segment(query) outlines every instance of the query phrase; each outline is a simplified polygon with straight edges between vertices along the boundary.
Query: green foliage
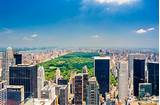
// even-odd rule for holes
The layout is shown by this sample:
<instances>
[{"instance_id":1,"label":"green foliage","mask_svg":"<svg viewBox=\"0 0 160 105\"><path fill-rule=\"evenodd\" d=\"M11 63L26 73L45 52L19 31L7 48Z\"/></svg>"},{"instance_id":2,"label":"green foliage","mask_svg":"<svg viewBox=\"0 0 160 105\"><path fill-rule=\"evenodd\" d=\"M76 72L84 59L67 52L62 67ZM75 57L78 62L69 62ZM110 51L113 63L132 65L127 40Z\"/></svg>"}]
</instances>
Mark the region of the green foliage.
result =
<instances>
[{"instance_id":1,"label":"green foliage","mask_svg":"<svg viewBox=\"0 0 160 105\"><path fill-rule=\"evenodd\" d=\"M72 53L62 56L59 57L43 63L37 65L41 65L44 66L45 72L45 76L47 80L54 79L55 77L55 71L57 67L59 67L61 71L61 75L64 77L62 78L69 79L71 71L77 71L75 72L80 73L82 72L82 68L86 65L87 65L88 71L90 77L93 76L94 62L93 56L94 58L94 56L98 56L100 54L96 53L82 52L76 52ZM111 72L110 74L110 84L114 85L114 87L117 83L117 81L115 77Z\"/></svg>"},{"instance_id":2,"label":"green foliage","mask_svg":"<svg viewBox=\"0 0 160 105\"><path fill-rule=\"evenodd\" d=\"M55 78L55 71L57 67L59 67L61 71L61 75L66 79L69 79L71 71L76 71L77 73L81 73L82 71L83 66L87 65L88 69L89 76L93 76L93 58L94 56L98 56L98 53L81 52L76 52L72 53L59 57L43 63L37 65L43 65L45 70L45 75L47 80Z\"/></svg>"},{"instance_id":3,"label":"green foliage","mask_svg":"<svg viewBox=\"0 0 160 105\"><path fill-rule=\"evenodd\" d=\"M110 83L112 86L116 86L118 82L118 81L115 76L111 73L110 74Z\"/></svg>"}]
</instances>

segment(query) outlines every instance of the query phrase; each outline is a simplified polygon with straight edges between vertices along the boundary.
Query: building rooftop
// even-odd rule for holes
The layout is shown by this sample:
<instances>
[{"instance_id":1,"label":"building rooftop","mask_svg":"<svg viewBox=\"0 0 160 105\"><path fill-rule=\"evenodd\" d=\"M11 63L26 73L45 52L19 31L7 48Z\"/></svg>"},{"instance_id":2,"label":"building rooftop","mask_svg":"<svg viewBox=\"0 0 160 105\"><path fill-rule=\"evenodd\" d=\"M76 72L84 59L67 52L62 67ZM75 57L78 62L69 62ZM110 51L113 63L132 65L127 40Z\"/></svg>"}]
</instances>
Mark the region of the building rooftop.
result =
<instances>
[{"instance_id":1,"label":"building rooftop","mask_svg":"<svg viewBox=\"0 0 160 105\"><path fill-rule=\"evenodd\" d=\"M23 64L20 64L11 66L12 67L32 67L36 65Z\"/></svg>"},{"instance_id":2,"label":"building rooftop","mask_svg":"<svg viewBox=\"0 0 160 105\"><path fill-rule=\"evenodd\" d=\"M24 86L22 85L7 85L7 88L17 88L15 89L20 88L24 88Z\"/></svg>"},{"instance_id":3,"label":"building rooftop","mask_svg":"<svg viewBox=\"0 0 160 105\"><path fill-rule=\"evenodd\" d=\"M110 59L110 57L108 56L95 56L94 59Z\"/></svg>"}]
</instances>

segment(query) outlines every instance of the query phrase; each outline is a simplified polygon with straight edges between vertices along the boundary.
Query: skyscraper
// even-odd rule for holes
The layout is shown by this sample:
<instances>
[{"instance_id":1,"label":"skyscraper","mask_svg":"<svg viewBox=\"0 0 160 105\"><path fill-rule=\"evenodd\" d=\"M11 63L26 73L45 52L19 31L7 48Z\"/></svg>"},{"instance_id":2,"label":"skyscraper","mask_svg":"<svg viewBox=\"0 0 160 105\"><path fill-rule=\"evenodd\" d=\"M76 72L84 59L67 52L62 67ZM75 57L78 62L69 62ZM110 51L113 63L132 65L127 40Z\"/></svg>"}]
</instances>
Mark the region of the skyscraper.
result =
<instances>
[{"instance_id":1,"label":"skyscraper","mask_svg":"<svg viewBox=\"0 0 160 105\"><path fill-rule=\"evenodd\" d=\"M129 54L128 57L128 70L129 82L129 86L131 90L132 93L133 91L133 71L134 73L133 69L134 71L133 67L133 63L134 59L138 58L137 59L139 58L144 59L145 59L145 55L140 53L132 53L134 54Z\"/></svg>"},{"instance_id":2,"label":"skyscraper","mask_svg":"<svg viewBox=\"0 0 160 105\"><path fill-rule=\"evenodd\" d=\"M105 93L108 92L109 92L109 77L110 63L110 57L94 57L94 64L95 68L94 66L95 71L94 69L94 74L97 80L98 81L100 94L102 94L103 97L105 97Z\"/></svg>"},{"instance_id":3,"label":"skyscraper","mask_svg":"<svg viewBox=\"0 0 160 105\"><path fill-rule=\"evenodd\" d=\"M82 75L78 74L80 75L76 75L75 78L75 85L74 96L75 94L74 99L74 104L77 105L82 105L83 101L83 80Z\"/></svg>"},{"instance_id":4,"label":"skyscraper","mask_svg":"<svg viewBox=\"0 0 160 105\"><path fill-rule=\"evenodd\" d=\"M22 54L16 53L14 54L15 62L16 66L18 64L22 64Z\"/></svg>"},{"instance_id":5,"label":"skyscraper","mask_svg":"<svg viewBox=\"0 0 160 105\"><path fill-rule=\"evenodd\" d=\"M8 85L7 88L7 105L24 105L24 88L21 84L21 86L19 85Z\"/></svg>"},{"instance_id":6,"label":"skyscraper","mask_svg":"<svg viewBox=\"0 0 160 105\"><path fill-rule=\"evenodd\" d=\"M88 79L88 73L87 66L84 66L83 69L83 75L82 73L83 77L83 101L86 101L87 93Z\"/></svg>"},{"instance_id":7,"label":"skyscraper","mask_svg":"<svg viewBox=\"0 0 160 105\"><path fill-rule=\"evenodd\" d=\"M133 74L134 78L133 76L133 82L134 92L134 96L138 96L139 90L138 92L139 88L139 83L144 83L145 81L145 60L143 59L134 59L133 66L134 69L133 72L134 70Z\"/></svg>"},{"instance_id":8,"label":"skyscraper","mask_svg":"<svg viewBox=\"0 0 160 105\"><path fill-rule=\"evenodd\" d=\"M59 98L60 100L59 99L60 104L58 105L68 105L68 86L66 85L61 85L60 90L60 94Z\"/></svg>"},{"instance_id":9,"label":"skyscraper","mask_svg":"<svg viewBox=\"0 0 160 105\"><path fill-rule=\"evenodd\" d=\"M152 83L152 94L158 96L159 94L159 63L157 62L152 62L147 64L148 72L148 82L151 83Z\"/></svg>"},{"instance_id":10,"label":"skyscraper","mask_svg":"<svg viewBox=\"0 0 160 105\"><path fill-rule=\"evenodd\" d=\"M88 88L87 92L87 96L86 105L99 105L99 97L98 84L95 77L91 77L89 80Z\"/></svg>"},{"instance_id":11,"label":"skyscraper","mask_svg":"<svg viewBox=\"0 0 160 105\"><path fill-rule=\"evenodd\" d=\"M123 62L125 61L119 63L118 78L118 90L119 98L123 103L124 101L128 96L128 73L127 62Z\"/></svg>"},{"instance_id":12,"label":"skyscraper","mask_svg":"<svg viewBox=\"0 0 160 105\"><path fill-rule=\"evenodd\" d=\"M13 65L15 66L11 66L10 69L9 73L10 77L10 79L9 84L12 85L23 85L24 87L24 93L25 99L30 96L30 97L32 96L36 98L37 98L37 66L33 65Z\"/></svg>"},{"instance_id":13,"label":"skyscraper","mask_svg":"<svg viewBox=\"0 0 160 105\"><path fill-rule=\"evenodd\" d=\"M3 54L2 67L2 80L7 80L7 84L9 84L9 67L15 64L14 63L13 51L11 47L9 47L5 50L7 51Z\"/></svg>"},{"instance_id":14,"label":"skyscraper","mask_svg":"<svg viewBox=\"0 0 160 105\"><path fill-rule=\"evenodd\" d=\"M39 66L38 69L37 74L38 72L37 81L37 91L38 89L37 93L39 99L41 95L41 90L44 86L45 76L44 67L43 66Z\"/></svg>"},{"instance_id":15,"label":"skyscraper","mask_svg":"<svg viewBox=\"0 0 160 105\"><path fill-rule=\"evenodd\" d=\"M0 105L7 105L7 82L5 81L0 81Z\"/></svg>"}]
</instances>

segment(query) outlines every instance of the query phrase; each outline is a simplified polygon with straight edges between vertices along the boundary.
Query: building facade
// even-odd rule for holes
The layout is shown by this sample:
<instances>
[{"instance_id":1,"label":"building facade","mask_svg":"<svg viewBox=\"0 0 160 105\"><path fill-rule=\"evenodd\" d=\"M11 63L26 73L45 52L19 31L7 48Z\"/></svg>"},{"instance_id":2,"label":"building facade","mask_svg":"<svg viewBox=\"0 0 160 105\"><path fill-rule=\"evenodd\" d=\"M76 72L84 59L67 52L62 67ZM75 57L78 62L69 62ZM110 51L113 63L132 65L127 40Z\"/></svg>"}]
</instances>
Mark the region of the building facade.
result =
<instances>
[{"instance_id":1,"label":"building facade","mask_svg":"<svg viewBox=\"0 0 160 105\"><path fill-rule=\"evenodd\" d=\"M60 93L59 100L60 104L58 105L68 105L68 86L66 85L61 85L60 89Z\"/></svg>"},{"instance_id":2,"label":"building facade","mask_svg":"<svg viewBox=\"0 0 160 105\"><path fill-rule=\"evenodd\" d=\"M86 101L87 94L88 80L88 73L87 66L84 66L83 69L83 75L82 73L83 77L83 101Z\"/></svg>"},{"instance_id":3,"label":"building facade","mask_svg":"<svg viewBox=\"0 0 160 105\"><path fill-rule=\"evenodd\" d=\"M24 105L24 86L19 86L21 85L17 86L19 85L8 85L7 88L7 105L12 105L10 104L17 105Z\"/></svg>"},{"instance_id":4,"label":"building facade","mask_svg":"<svg viewBox=\"0 0 160 105\"><path fill-rule=\"evenodd\" d=\"M0 81L0 105L7 105L7 81Z\"/></svg>"},{"instance_id":5,"label":"building facade","mask_svg":"<svg viewBox=\"0 0 160 105\"><path fill-rule=\"evenodd\" d=\"M133 84L134 89L133 93L134 91L134 96L138 96L139 90L138 92L139 88L139 83L144 83L145 81L145 60L143 59L134 59L134 63L133 61L134 65L133 63L134 67L133 65L134 70L132 71L134 71L133 74L134 78L133 76Z\"/></svg>"},{"instance_id":6,"label":"building facade","mask_svg":"<svg viewBox=\"0 0 160 105\"><path fill-rule=\"evenodd\" d=\"M120 62L119 65L120 66L118 72L118 90L119 98L123 103L125 99L128 98L128 91L129 93L128 86L128 69L127 62Z\"/></svg>"},{"instance_id":7,"label":"building facade","mask_svg":"<svg viewBox=\"0 0 160 105\"><path fill-rule=\"evenodd\" d=\"M95 77L91 77L89 80L88 88L87 92L87 96L86 105L99 105L99 93L98 88L99 90L98 85L98 84Z\"/></svg>"},{"instance_id":8,"label":"building facade","mask_svg":"<svg viewBox=\"0 0 160 105\"><path fill-rule=\"evenodd\" d=\"M94 69L94 74L98 82L99 86L99 89L100 95L101 93L104 98L107 91L108 93L109 91L109 78L110 64L110 57L95 57L94 60L94 67L95 71Z\"/></svg>"},{"instance_id":9,"label":"building facade","mask_svg":"<svg viewBox=\"0 0 160 105\"><path fill-rule=\"evenodd\" d=\"M76 75L75 78L75 84L74 88L75 86L74 95L74 104L77 105L82 105L83 101L83 79L81 75Z\"/></svg>"},{"instance_id":10,"label":"building facade","mask_svg":"<svg viewBox=\"0 0 160 105\"><path fill-rule=\"evenodd\" d=\"M15 62L16 66L18 64L22 64L22 54L16 53L14 55Z\"/></svg>"},{"instance_id":11,"label":"building facade","mask_svg":"<svg viewBox=\"0 0 160 105\"><path fill-rule=\"evenodd\" d=\"M153 63L149 63L147 64L148 72L148 82L151 83L152 83L152 91L153 95L154 95L158 96L159 94L159 63L157 62L151 62Z\"/></svg>"},{"instance_id":12,"label":"building facade","mask_svg":"<svg viewBox=\"0 0 160 105\"><path fill-rule=\"evenodd\" d=\"M15 66L11 66L10 69L9 76L10 74L10 79L9 84L12 85L23 85L24 87L24 93L25 99L28 97L33 97L37 98L37 66L35 65L13 65Z\"/></svg>"}]
</instances>

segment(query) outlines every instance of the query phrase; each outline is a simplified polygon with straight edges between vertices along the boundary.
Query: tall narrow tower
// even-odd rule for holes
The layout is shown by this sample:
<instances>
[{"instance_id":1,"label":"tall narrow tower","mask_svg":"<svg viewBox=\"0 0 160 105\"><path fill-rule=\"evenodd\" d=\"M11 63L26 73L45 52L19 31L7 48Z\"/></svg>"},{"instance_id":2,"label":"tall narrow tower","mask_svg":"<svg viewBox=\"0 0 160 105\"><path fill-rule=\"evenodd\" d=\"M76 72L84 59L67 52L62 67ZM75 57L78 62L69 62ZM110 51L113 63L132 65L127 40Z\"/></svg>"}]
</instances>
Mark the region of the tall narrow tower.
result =
<instances>
[{"instance_id":1,"label":"tall narrow tower","mask_svg":"<svg viewBox=\"0 0 160 105\"><path fill-rule=\"evenodd\" d=\"M3 55L2 70L2 80L7 80L7 84L9 84L9 67L13 65L14 65L14 60L13 51L11 47L8 47L6 50L6 51Z\"/></svg>"}]
</instances>

